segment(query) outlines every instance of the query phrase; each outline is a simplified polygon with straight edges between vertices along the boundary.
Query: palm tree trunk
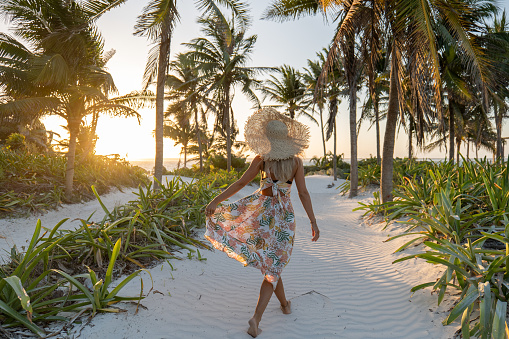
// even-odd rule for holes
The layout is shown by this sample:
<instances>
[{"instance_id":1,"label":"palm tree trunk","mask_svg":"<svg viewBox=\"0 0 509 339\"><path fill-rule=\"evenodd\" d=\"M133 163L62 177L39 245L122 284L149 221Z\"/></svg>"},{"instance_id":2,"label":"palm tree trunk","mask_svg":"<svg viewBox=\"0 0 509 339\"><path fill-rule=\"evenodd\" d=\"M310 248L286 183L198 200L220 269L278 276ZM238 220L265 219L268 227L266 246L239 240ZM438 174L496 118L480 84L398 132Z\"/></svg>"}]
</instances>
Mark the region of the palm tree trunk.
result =
<instances>
[{"instance_id":1,"label":"palm tree trunk","mask_svg":"<svg viewBox=\"0 0 509 339\"><path fill-rule=\"evenodd\" d=\"M399 85L398 66L396 51L396 44L394 43L392 47L391 73L390 80L390 84L389 99L387 117L383 148L381 174L381 197L383 203L393 200L392 189L393 191L393 161L395 141L396 130L399 113L399 100L398 89Z\"/></svg>"},{"instance_id":2,"label":"palm tree trunk","mask_svg":"<svg viewBox=\"0 0 509 339\"><path fill-rule=\"evenodd\" d=\"M380 144L380 134L379 115L379 108L378 97L379 96L375 95L374 107L375 115L376 134L376 138L377 158L377 164L380 165L381 163Z\"/></svg>"},{"instance_id":3,"label":"palm tree trunk","mask_svg":"<svg viewBox=\"0 0 509 339\"><path fill-rule=\"evenodd\" d=\"M456 159L456 163L459 164L460 153L461 139L459 138L457 138L456 142L457 148Z\"/></svg>"},{"instance_id":4,"label":"palm tree trunk","mask_svg":"<svg viewBox=\"0 0 509 339\"><path fill-rule=\"evenodd\" d=\"M337 181L337 132L336 115L334 115L334 123L333 127L334 131L334 145L333 164L333 175L334 181Z\"/></svg>"},{"instance_id":5,"label":"palm tree trunk","mask_svg":"<svg viewBox=\"0 0 509 339\"><path fill-rule=\"evenodd\" d=\"M497 136L496 145L496 152L497 158L502 158L504 157L502 149L502 120L503 116L502 111L499 107L495 102L494 107L495 122Z\"/></svg>"},{"instance_id":6,"label":"palm tree trunk","mask_svg":"<svg viewBox=\"0 0 509 339\"><path fill-rule=\"evenodd\" d=\"M169 59L172 32L171 23L173 19L173 11L169 11L162 24L160 48L159 51L158 67L156 91L156 115L155 138L156 147L155 152L155 165L154 174L155 180L154 185L154 189L158 189L159 185L158 181L162 182L163 163L164 151L163 153L164 139L163 131L164 127L164 88Z\"/></svg>"},{"instance_id":7,"label":"palm tree trunk","mask_svg":"<svg viewBox=\"0 0 509 339\"><path fill-rule=\"evenodd\" d=\"M224 115L223 119L225 119L226 133L227 160L227 171L230 172L231 170L231 147L232 149L231 140L231 133L230 110L230 103L229 88L230 88L229 84L225 83L224 87L224 91L225 99L223 110L224 109L223 113Z\"/></svg>"},{"instance_id":8,"label":"palm tree trunk","mask_svg":"<svg viewBox=\"0 0 509 339\"><path fill-rule=\"evenodd\" d=\"M92 152L95 148L96 144L96 140L93 139L95 139L98 121L99 116L99 112L95 111L92 116L89 139L88 140L87 144L83 153L83 158L87 158Z\"/></svg>"},{"instance_id":9,"label":"palm tree trunk","mask_svg":"<svg viewBox=\"0 0 509 339\"><path fill-rule=\"evenodd\" d=\"M357 150L357 128L356 113L357 91L357 82L355 79L351 84L349 91L350 111L350 145L351 151L350 174L350 187L349 198L357 197L358 193L358 173Z\"/></svg>"},{"instance_id":10,"label":"palm tree trunk","mask_svg":"<svg viewBox=\"0 0 509 339\"><path fill-rule=\"evenodd\" d=\"M81 120L77 119L70 118L68 122L69 132L69 145L67 154L67 158L65 178L65 196L68 201L71 201L73 196L73 182L75 163L75 159L77 142L77 138L79 131Z\"/></svg>"},{"instance_id":11,"label":"palm tree trunk","mask_svg":"<svg viewBox=\"0 0 509 339\"><path fill-rule=\"evenodd\" d=\"M198 110L196 108L194 109L195 113L195 130L197 135L197 139L199 152L199 155L200 171L202 174L203 170L203 161L202 148L200 131L199 126Z\"/></svg>"},{"instance_id":12,"label":"palm tree trunk","mask_svg":"<svg viewBox=\"0 0 509 339\"><path fill-rule=\"evenodd\" d=\"M324 157L326 157L326 147L325 138L323 122L323 108L321 107L319 108L320 120L321 131L323 147Z\"/></svg>"},{"instance_id":13,"label":"palm tree trunk","mask_svg":"<svg viewBox=\"0 0 509 339\"><path fill-rule=\"evenodd\" d=\"M410 122L409 124L409 128L408 139L409 137L408 143L409 141L408 150L408 159L412 159L413 153L413 143L412 145L413 139L413 130Z\"/></svg>"},{"instance_id":14,"label":"palm tree trunk","mask_svg":"<svg viewBox=\"0 0 509 339\"><path fill-rule=\"evenodd\" d=\"M184 159L183 168L187 168L187 148L188 144L187 142L183 145L184 149Z\"/></svg>"},{"instance_id":15,"label":"palm tree trunk","mask_svg":"<svg viewBox=\"0 0 509 339\"><path fill-rule=\"evenodd\" d=\"M455 140L454 114L453 107L453 103L450 98L449 101L449 161L454 161Z\"/></svg>"}]
</instances>

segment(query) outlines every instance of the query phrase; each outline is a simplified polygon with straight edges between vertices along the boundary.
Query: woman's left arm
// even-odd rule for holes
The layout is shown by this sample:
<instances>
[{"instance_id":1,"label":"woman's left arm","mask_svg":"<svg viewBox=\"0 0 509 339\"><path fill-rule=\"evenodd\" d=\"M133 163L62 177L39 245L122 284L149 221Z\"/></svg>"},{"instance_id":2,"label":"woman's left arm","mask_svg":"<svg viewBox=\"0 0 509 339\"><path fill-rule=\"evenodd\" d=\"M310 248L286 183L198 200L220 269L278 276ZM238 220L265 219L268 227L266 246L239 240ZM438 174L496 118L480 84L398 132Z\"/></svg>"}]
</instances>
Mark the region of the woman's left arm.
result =
<instances>
[{"instance_id":1,"label":"woman's left arm","mask_svg":"<svg viewBox=\"0 0 509 339\"><path fill-rule=\"evenodd\" d=\"M261 157L258 154L253 160L248 168L241 177L240 179L235 182L220 194L213 199L207 206L205 211L207 216L213 214L218 204L232 196L249 183L254 179L260 170L260 166L262 161Z\"/></svg>"}]
</instances>

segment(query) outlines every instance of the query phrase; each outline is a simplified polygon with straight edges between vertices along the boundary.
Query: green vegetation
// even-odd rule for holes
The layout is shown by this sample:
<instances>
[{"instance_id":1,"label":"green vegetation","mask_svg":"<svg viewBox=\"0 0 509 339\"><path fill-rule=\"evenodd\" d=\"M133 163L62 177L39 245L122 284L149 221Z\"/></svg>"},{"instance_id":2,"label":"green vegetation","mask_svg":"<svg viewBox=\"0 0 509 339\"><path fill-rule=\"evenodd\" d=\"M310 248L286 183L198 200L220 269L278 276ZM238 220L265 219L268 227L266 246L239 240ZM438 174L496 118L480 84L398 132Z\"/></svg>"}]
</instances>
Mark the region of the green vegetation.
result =
<instances>
[{"instance_id":1,"label":"green vegetation","mask_svg":"<svg viewBox=\"0 0 509 339\"><path fill-rule=\"evenodd\" d=\"M147 37L154 45L150 52L145 70L143 85L145 89L151 84L156 84L156 126L155 131L156 147L154 177L161 182L163 167L163 151L165 87L170 57L170 48L174 29L180 18L179 10L174 1L152 0L144 8L143 13L139 15L135 29L135 35ZM212 88L218 85L223 89L221 102L223 107L216 107L226 113L226 123L224 127L229 137L233 121L230 122L230 84L238 82L239 78L231 73L240 73L234 69L244 64L245 56L236 53L237 57L232 58L232 52L238 51L238 36L217 5L221 4L230 10L236 22L242 27L247 26L249 21L247 4L239 0L197 0L196 5L199 10L204 12L199 20L213 22L221 28L207 32L209 36L214 34L218 39L220 53L213 55L211 49L206 49L197 59L204 57L208 58L208 67L212 67L212 74L207 74L207 82L213 83L218 81L209 78L216 72L221 73L221 68L228 68L230 75L220 79L220 83L213 84L208 90L218 91ZM195 115L195 131L197 135L197 142L201 145L198 127L198 120ZM230 162L231 146L231 139L227 139L228 164ZM191 124L185 123L178 128L180 136ZM178 90L189 93L187 84ZM194 116L190 110L187 114L187 120ZM188 101L197 103L191 94ZM212 59L217 58L218 63L227 62L223 65L218 64ZM169 86L175 88L172 84L170 79ZM244 34L240 34L241 41ZM178 114L181 118L183 114Z\"/></svg>"},{"instance_id":2,"label":"green vegetation","mask_svg":"<svg viewBox=\"0 0 509 339\"><path fill-rule=\"evenodd\" d=\"M117 97L110 97L118 92L111 74L106 70L106 65L115 52L104 52L104 41L96 25L97 19L105 13L124 1L66 1L56 0L27 2L14 0L0 3L0 9L14 34L0 33L0 50L1 58L0 84L2 88L2 99L0 103L0 120L12 124L16 131L25 126L30 127L44 115L56 115L64 119L69 136L67 145L65 179L65 194L68 200L73 198L78 139L83 132L89 132L89 149L95 145L95 133L99 116L105 114L120 117L141 117L136 110L149 101L147 97L138 93ZM46 132L43 127L42 139L46 139ZM87 116L92 123L87 126ZM46 146L43 140L41 145Z\"/></svg>"},{"instance_id":3,"label":"green vegetation","mask_svg":"<svg viewBox=\"0 0 509 339\"><path fill-rule=\"evenodd\" d=\"M64 195L64 179L66 167L66 157L58 154L36 154L25 151L12 151L3 147L0 151L0 216L15 216L30 212L43 212L57 207L63 202L76 202L93 199L93 193L90 188L94 184L97 190L101 194L107 193L112 187L136 187L142 182L148 180L145 171L138 167L132 166L121 158L94 155L76 162L74 181L74 186L77 190L72 200L67 200Z\"/></svg>"},{"instance_id":4,"label":"green vegetation","mask_svg":"<svg viewBox=\"0 0 509 339\"><path fill-rule=\"evenodd\" d=\"M179 259L175 253L185 249L188 253L185 257L204 260L198 248L209 248L203 243L193 238L194 231L205 225L204 207L220 189L231 183L231 175L225 171L218 174L209 174L201 179L186 183L179 177L161 184L159 190L153 190L150 184L139 188L137 200L110 210L105 207L93 186L92 189L105 213L105 217L99 222L90 222L91 216L86 220L81 220L81 227L75 230L63 230L62 227L68 219L64 219L51 229L42 228L39 221L26 253L19 253L16 247L11 250L9 263L0 266L0 321L4 328L24 326L39 336L44 336L43 324L52 321L70 321L62 312L72 312L75 317L89 311L93 315L97 312L119 312L119 308L111 306L122 301L134 301L143 299L143 288L138 296L119 298L118 293L125 285L157 260ZM111 285L113 278L125 276L113 289Z\"/></svg>"},{"instance_id":5,"label":"green vegetation","mask_svg":"<svg viewBox=\"0 0 509 339\"><path fill-rule=\"evenodd\" d=\"M394 262L398 262L414 258L420 258L437 265L443 265L445 271L437 281L427 282L414 287L412 292L429 286L438 292L438 304L442 301L446 292L459 291L459 300L443 322L446 326L461 316L461 332L464 338L475 336L482 338L506 338L506 310L509 297L509 286L506 282L509 278L509 162L498 161L492 164L486 160L463 161L460 166L450 162L434 163L430 162L400 161L395 182L394 201L381 203L379 194L375 193L374 201L359 208L369 214L382 214L387 222L403 218L407 221L396 221L408 227L405 233L389 238L412 237L396 251L401 251L413 244L423 242L426 246L426 251L404 257Z\"/></svg>"},{"instance_id":6,"label":"green vegetation","mask_svg":"<svg viewBox=\"0 0 509 339\"><path fill-rule=\"evenodd\" d=\"M320 157L316 157L316 156L311 159L312 165L304 166L305 174L316 174L323 173L329 175L333 175L334 163L334 158L336 158L336 173L339 178L343 179L347 179L350 171L350 164L346 163L343 159L343 155L339 155L336 157L334 157L333 153L329 152L326 156Z\"/></svg>"}]
</instances>

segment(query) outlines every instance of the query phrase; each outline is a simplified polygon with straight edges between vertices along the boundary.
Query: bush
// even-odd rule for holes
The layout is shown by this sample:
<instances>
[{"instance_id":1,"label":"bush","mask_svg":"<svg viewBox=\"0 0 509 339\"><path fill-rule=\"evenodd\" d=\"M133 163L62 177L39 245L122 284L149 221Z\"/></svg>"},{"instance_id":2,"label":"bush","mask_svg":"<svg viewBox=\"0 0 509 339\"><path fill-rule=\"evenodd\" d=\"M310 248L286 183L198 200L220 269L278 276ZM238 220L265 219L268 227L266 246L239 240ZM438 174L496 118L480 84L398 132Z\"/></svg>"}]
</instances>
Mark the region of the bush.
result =
<instances>
[{"instance_id":1,"label":"bush","mask_svg":"<svg viewBox=\"0 0 509 339\"><path fill-rule=\"evenodd\" d=\"M63 200L64 183L66 163L66 156L58 154L40 154L23 151L14 151L7 149L1 149L0 154L0 215L14 215L31 212L42 212L57 207ZM132 166L121 158L94 155L83 159L79 159L76 163L74 180L75 198L74 202L93 199L94 195L90 189L91 185L96 185L99 194L107 193L112 187L136 187L142 182L148 180L145 171L138 167Z\"/></svg>"},{"instance_id":2,"label":"bush","mask_svg":"<svg viewBox=\"0 0 509 339\"><path fill-rule=\"evenodd\" d=\"M25 136L21 134L17 133L13 133L9 135L9 136L6 140L6 148L9 150L15 151L22 150L26 149L26 143Z\"/></svg>"},{"instance_id":3,"label":"bush","mask_svg":"<svg viewBox=\"0 0 509 339\"><path fill-rule=\"evenodd\" d=\"M205 162L204 165L205 168L209 168L209 171L213 171L217 169L221 169L226 170L227 168L227 162L226 155L219 153L212 154ZM231 165L232 169L236 170L241 172L247 169L248 164L247 163L247 158L238 156L232 154L231 159Z\"/></svg>"},{"instance_id":4,"label":"bush","mask_svg":"<svg viewBox=\"0 0 509 339\"><path fill-rule=\"evenodd\" d=\"M427 247L426 251L401 258L397 262L415 258L419 258L444 267L443 275L436 281L428 282L415 286L411 291L431 287L438 293L438 304L442 301L447 290L453 289L458 291L458 300L443 323L447 325L461 317L461 333L465 339L473 336L484 338L505 338L507 300L509 300L509 247L509 162L499 161L492 164L486 160L464 160L460 165L453 162L444 162L436 163L428 161L421 162L405 159L396 159L395 164L395 172L394 201L382 204L377 191L374 201L359 208L365 210L367 214L382 213L388 222L405 217L407 221L401 223L408 226L406 232L388 240L406 236L412 237L396 251L400 251L417 242L423 242Z\"/></svg>"},{"instance_id":5,"label":"bush","mask_svg":"<svg viewBox=\"0 0 509 339\"><path fill-rule=\"evenodd\" d=\"M40 336L47 335L40 325L46 322L58 320L68 321L64 313L82 313L87 310L93 315L97 312L119 312L118 308L110 307L115 302L142 300L142 293L133 297L119 297L118 293L124 285L157 260L176 258L174 253L182 249L188 250L187 257L205 261L197 247L210 248L206 244L194 238L194 230L205 225L204 208L220 188L227 186L236 178L234 172L228 173L222 171L188 183L177 177L163 183L159 190L154 191L150 183L139 187L138 199L108 211L93 186L92 189L106 215L100 222L81 220L81 227L75 230L61 230L60 228L68 219L61 220L53 229L43 233L40 221L36 224L36 229L26 253L19 253L15 247L11 251L11 262L0 266L0 322L4 328L24 326ZM111 285L112 279L123 275L127 275L114 289ZM92 283L91 292L85 281Z\"/></svg>"}]
</instances>

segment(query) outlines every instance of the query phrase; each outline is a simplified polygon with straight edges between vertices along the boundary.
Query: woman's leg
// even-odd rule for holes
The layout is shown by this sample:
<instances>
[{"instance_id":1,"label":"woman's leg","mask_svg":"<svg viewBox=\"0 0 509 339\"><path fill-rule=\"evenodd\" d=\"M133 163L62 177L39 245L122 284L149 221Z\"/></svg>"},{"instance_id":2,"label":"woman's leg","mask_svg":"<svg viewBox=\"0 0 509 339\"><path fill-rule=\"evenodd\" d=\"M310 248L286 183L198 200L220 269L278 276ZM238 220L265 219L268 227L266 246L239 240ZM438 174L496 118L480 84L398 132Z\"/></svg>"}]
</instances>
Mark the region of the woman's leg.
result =
<instances>
[{"instance_id":1,"label":"woman's leg","mask_svg":"<svg viewBox=\"0 0 509 339\"><path fill-rule=\"evenodd\" d=\"M258 302L253 316L248 322L250 326L247 332L253 337L257 337L262 331L258 328L259 323L266 308L269 302L271 297L274 290L273 286L271 283L264 279L261 286L260 291Z\"/></svg>"},{"instance_id":2,"label":"woman's leg","mask_svg":"<svg viewBox=\"0 0 509 339\"><path fill-rule=\"evenodd\" d=\"M275 289L274 292L279 301L281 305L281 308L284 314L291 314L291 302L286 299L282 278L279 278L279 280Z\"/></svg>"}]
</instances>

